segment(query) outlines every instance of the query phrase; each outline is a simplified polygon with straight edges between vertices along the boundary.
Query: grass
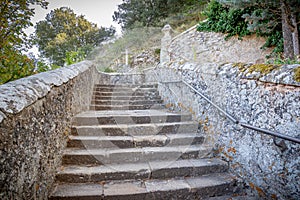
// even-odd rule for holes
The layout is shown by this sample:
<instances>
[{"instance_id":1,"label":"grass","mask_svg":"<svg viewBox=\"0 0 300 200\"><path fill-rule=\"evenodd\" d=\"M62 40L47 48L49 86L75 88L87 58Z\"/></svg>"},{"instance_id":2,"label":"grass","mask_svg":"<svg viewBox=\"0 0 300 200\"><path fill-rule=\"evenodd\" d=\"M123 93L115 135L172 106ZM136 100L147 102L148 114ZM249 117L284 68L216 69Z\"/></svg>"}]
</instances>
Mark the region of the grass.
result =
<instances>
[{"instance_id":1,"label":"grass","mask_svg":"<svg viewBox=\"0 0 300 200\"><path fill-rule=\"evenodd\" d=\"M98 47L89 55L89 59L94 61L98 67L98 70L103 71L108 68L109 68L117 72L121 66L125 64L125 49L128 49L129 55L129 61L132 61L132 57L142 52L148 50L152 48L153 54L157 54L159 50L162 36L161 27L146 27L144 28L138 28L125 32L122 37L117 39L111 43L104 44Z\"/></svg>"}]
</instances>

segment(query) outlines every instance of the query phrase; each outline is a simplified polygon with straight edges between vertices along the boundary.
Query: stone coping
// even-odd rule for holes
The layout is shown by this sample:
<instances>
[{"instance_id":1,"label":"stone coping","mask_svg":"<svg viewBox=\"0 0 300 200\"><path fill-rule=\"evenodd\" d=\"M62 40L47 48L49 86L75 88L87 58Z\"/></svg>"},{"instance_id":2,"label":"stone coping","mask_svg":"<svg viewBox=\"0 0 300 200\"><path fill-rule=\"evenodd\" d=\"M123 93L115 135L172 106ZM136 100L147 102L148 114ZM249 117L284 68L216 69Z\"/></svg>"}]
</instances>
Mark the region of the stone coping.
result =
<instances>
[{"instance_id":1,"label":"stone coping","mask_svg":"<svg viewBox=\"0 0 300 200\"><path fill-rule=\"evenodd\" d=\"M93 66L92 61L83 61L69 66L46 72L39 73L34 75L23 78L1 85L0 86L0 123L6 118L6 114L17 114L25 108L37 101L37 100L46 96L53 87L57 87L63 84L76 77L83 72L84 72Z\"/></svg>"},{"instance_id":2,"label":"stone coping","mask_svg":"<svg viewBox=\"0 0 300 200\"><path fill-rule=\"evenodd\" d=\"M256 71L250 72L247 69L243 72L239 70L235 63L229 63L223 64L211 63L199 64L188 62L182 60L180 61L176 61L171 63L168 67L172 68L179 71L193 71L198 73L209 74L213 74L225 76L229 77L230 76L237 76L243 79L250 79L268 83L280 84L285 85L289 85L299 87L300 83L294 80L295 70L296 68L300 67L300 64L287 65L283 65L272 71L266 74L262 74Z\"/></svg>"}]
</instances>

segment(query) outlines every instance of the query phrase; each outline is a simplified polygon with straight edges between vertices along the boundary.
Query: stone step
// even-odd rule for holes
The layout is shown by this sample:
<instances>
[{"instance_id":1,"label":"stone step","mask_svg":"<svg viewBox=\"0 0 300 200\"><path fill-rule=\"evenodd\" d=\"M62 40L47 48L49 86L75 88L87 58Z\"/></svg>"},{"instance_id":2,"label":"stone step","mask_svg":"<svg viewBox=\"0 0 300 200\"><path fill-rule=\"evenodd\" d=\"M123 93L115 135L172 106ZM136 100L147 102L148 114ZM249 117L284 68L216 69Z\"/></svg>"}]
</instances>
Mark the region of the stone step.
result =
<instances>
[{"instance_id":1,"label":"stone step","mask_svg":"<svg viewBox=\"0 0 300 200\"><path fill-rule=\"evenodd\" d=\"M204 139L204 135L188 134L172 134L170 135L164 135L142 136L98 136L100 137L94 136L69 136L69 139L67 143L67 148L78 148L93 149L100 148L98 149L111 148L120 148L120 149L124 148L147 147L159 147L170 146L181 145L179 146L188 145L198 145L203 144Z\"/></svg>"},{"instance_id":2,"label":"stone step","mask_svg":"<svg viewBox=\"0 0 300 200\"><path fill-rule=\"evenodd\" d=\"M127 84L111 85L96 84L95 83L94 88L157 88L158 86L158 84L156 83L152 84Z\"/></svg>"},{"instance_id":3,"label":"stone step","mask_svg":"<svg viewBox=\"0 0 300 200\"><path fill-rule=\"evenodd\" d=\"M121 148L111 149L83 149L67 148L64 152L62 159L62 165L102 165L111 164L132 163L136 163L156 161L162 160L165 161L174 161L180 159L190 159L194 158L205 157L211 150L210 148L202 145L192 145L188 146L154 147L133 148L119 149Z\"/></svg>"},{"instance_id":4,"label":"stone step","mask_svg":"<svg viewBox=\"0 0 300 200\"><path fill-rule=\"evenodd\" d=\"M225 162L218 159L186 159L188 160L164 161L157 162L135 163L112 165L88 166L81 166L75 165L62 167L58 172L55 179L59 182L72 183L96 182L116 180L125 180L158 179L163 179L179 177L191 177L200 176L206 174L228 172L228 164Z\"/></svg>"},{"instance_id":5,"label":"stone step","mask_svg":"<svg viewBox=\"0 0 300 200\"><path fill-rule=\"evenodd\" d=\"M152 200L175 199L179 199L198 200L206 197L222 195L232 193L234 189L234 185L236 181L234 177L226 173L220 174L216 173L203 176L160 180L121 181L123 182L118 181L95 183L85 184L87 183L78 183L74 184L67 183L63 183L56 185L55 189L50 198L50 200L74 199L86 200L84 199L95 200L103 199L106 200Z\"/></svg>"},{"instance_id":6,"label":"stone step","mask_svg":"<svg viewBox=\"0 0 300 200\"><path fill-rule=\"evenodd\" d=\"M120 100L108 99L106 100L94 100L93 99L92 104L99 105L135 105L152 104L161 104L163 101L161 99L157 100L129 100L131 99L125 100Z\"/></svg>"},{"instance_id":7,"label":"stone step","mask_svg":"<svg viewBox=\"0 0 300 200\"><path fill-rule=\"evenodd\" d=\"M157 88L148 88L132 87L134 88L126 87L113 87L115 88L111 87L95 87L93 91L96 92L122 92L122 93L124 92L128 93L141 92L145 93L146 92L157 92Z\"/></svg>"},{"instance_id":8,"label":"stone step","mask_svg":"<svg viewBox=\"0 0 300 200\"><path fill-rule=\"evenodd\" d=\"M266 198L263 198L257 197L253 195L249 195L242 193L241 194L237 193L237 194L228 195L224 196L213 197L209 197L202 200L263 200Z\"/></svg>"},{"instance_id":9,"label":"stone step","mask_svg":"<svg viewBox=\"0 0 300 200\"><path fill-rule=\"evenodd\" d=\"M88 126L73 126L71 129L71 134L81 136L131 136L144 135L142 136L151 135L171 134L186 133L196 133L198 130L198 123L191 121L185 122L170 122L160 123L138 124L114 124L110 125Z\"/></svg>"},{"instance_id":10,"label":"stone step","mask_svg":"<svg viewBox=\"0 0 300 200\"><path fill-rule=\"evenodd\" d=\"M149 96L154 97L159 95L158 91L149 92L145 91L138 91L132 92L120 91L106 92L98 91L94 91L93 94L95 96L114 96L112 97L117 96Z\"/></svg>"},{"instance_id":11,"label":"stone step","mask_svg":"<svg viewBox=\"0 0 300 200\"><path fill-rule=\"evenodd\" d=\"M97 110L95 111L102 110L138 110L155 109L164 109L164 106L162 104L152 103L154 104L150 104L130 105L131 104L125 105L90 105L90 110Z\"/></svg>"},{"instance_id":12,"label":"stone step","mask_svg":"<svg viewBox=\"0 0 300 200\"><path fill-rule=\"evenodd\" d=\"M97 95L99 96L93 96L92 100L92 104L93 104L97 101L102 100L119 100L132 101L143 100L147 100L160 101L161 99L161 97L159 95L154 97L138 96L101 96Z\"/></svg>"},{"instance_id":13,"label":"stone step","mask_svg":"<svg viewBox=\"0 0 300 200\"><path fill-rule=\"evenodd\" d=\"M73 125L78 126L88 126L106 124L106 125L111 124L140 124L153 123L176 122L180 122L193 120L191 114L185 113L175 113L169 112L165 110L125 110L121 112L118 110L106 110L104 111L89 111L83 112L73 117Z\"/></svg>"}]
</instances>

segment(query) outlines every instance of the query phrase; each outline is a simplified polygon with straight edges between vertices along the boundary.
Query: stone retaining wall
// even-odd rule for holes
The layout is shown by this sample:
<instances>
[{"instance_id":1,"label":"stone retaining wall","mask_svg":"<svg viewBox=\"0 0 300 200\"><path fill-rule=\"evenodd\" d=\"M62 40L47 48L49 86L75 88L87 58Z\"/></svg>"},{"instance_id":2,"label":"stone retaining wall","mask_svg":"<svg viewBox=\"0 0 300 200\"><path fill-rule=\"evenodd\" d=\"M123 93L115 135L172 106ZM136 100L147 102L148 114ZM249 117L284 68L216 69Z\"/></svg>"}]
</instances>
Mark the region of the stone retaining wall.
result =
<instances>
[{"instance_id":1,"label":"stone retaining wall","mask_svg":"<svg viewBox=\"0 0 300 200\"><path fill-rule=\"evenodd\" d=\"M198 64L186 62L182 59L178 59L155 69L146 71L146 80L150 82L159 81L159 90L165 103L170 109L189 111L199 123L199 131L206 135L206 144L212 148L212 156L221 157L229 162L232 172L242 179L258 196L270 199L298 199L300 192L300 181L299 177L300 169L300 145L262 134L258 132L243 128L226 119L224 115L218 111L210 104L181 82L184 80L206 96L234 117L249 124L299 138L300 134L300 83L293 80L294 69L300 65L283 66L267 75L263 75L256 72L240 72L237 66L233 64Z\"/></svg>"},{"instance_id":2,"label":"stone retaining wall","mask_svg":"<svg viewBox=\"0 0 300 200\"><path fill-rule=\"evenodd\" d=\"M266 55L270 54L273 49L270 48L264 50L260 48L265 44L265 38L257 38L255 35L251 36L246 36L240 39L236 36L231 37L227 40L225 40L226 35L221 33L207 32L198 32L195 26L174 38L168 49L169 49L169 53L172 59L180 57L188 61L201 64L212 63L239 62L250 63L248 62L257 63L261 63L265 61Z\"/></svg>"},{"instance_id":3,"label":"stone retaining wall","mask_svg":"<svg viewBox=\"0 0 300 200\"><path fill-rule=\"evenodd\" d=\"M170 62L162 63L160 67L145 71L145 80L149 82L159 81L159 91L166 105L169 109L189 111L199 123L199 131L206 136L205 144L213 150L211 156L220 157L229 162L231 171L244 182L249 189L257 195L259 199L300 199L300 144L298 144L263 134L259 132L247 129L228 120L224 115L182 82L186 82L206 96L214 103L238 120L245 123L298 138L300 138L300 83L295 81L295 69L300 67L300 65L286 65L278 67L269 73L258 72L240 63L260 63L264 61L266 56L271 50L264 51L259 48L264 44L263 38L247 37L240 40L234 37L225 42L223 34L204 32L197 32L193 27L172 40L170 44L161 48L168 48Z\"/></svg>"},{"instance_id":4,"label":"stone retaining wall","mask_svg":"<svg viewBox=\"0 0 300 200\"><path fill-rule=\"evenodd\" d=\"M66 141L66 137L69 133L71 120L72 116L83 110L87 110L90 105L94 83L98 83L100 76L91 62L85 61L80 63L48 72L42 73L5 84L0 86L0 189L0 199L47 199L51 188L56 170L60 165L60 160Z\"/></svg>"},{"instance_id":5,"label":"stone retaining wall","mask_svg":"<svg viewBox=\"0 0 300 200\"><path fill-rule=\"evenodd\" d=\"M101 78L99 83L107 85L127 84L140 84L144 82L145 82L145 75L142 73L106 73L100 72L100 74Z\"/></svg>"}]
</instances>

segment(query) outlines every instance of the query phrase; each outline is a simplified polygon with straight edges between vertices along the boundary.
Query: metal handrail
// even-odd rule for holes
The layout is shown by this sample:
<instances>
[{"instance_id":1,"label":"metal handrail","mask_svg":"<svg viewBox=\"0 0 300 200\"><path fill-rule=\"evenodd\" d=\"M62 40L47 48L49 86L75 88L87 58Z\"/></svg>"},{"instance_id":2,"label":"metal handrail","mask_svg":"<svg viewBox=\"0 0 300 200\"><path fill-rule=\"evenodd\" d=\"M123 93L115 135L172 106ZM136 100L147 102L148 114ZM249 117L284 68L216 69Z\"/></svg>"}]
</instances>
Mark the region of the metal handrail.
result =
<instances>
[{"instance_id":1,"label":"metal handrail","mask_svg":"<svg viewBox=\"0 0 300 200\"><path fill-rule=\"evenodd\" d=\"M240 126L253 130L258 131L264 134L274 136L283 139L300 144L300 139L280 133L257 127L254 126L246 123L244 123L229 114L224 110L214 103L207 97L203 94L201 93L188 83L186 81L182 80L183 83L199 95L208 102L219 111L224 114L227 118L236 124L240 125Z\"/></svg>"}]
</instances>

